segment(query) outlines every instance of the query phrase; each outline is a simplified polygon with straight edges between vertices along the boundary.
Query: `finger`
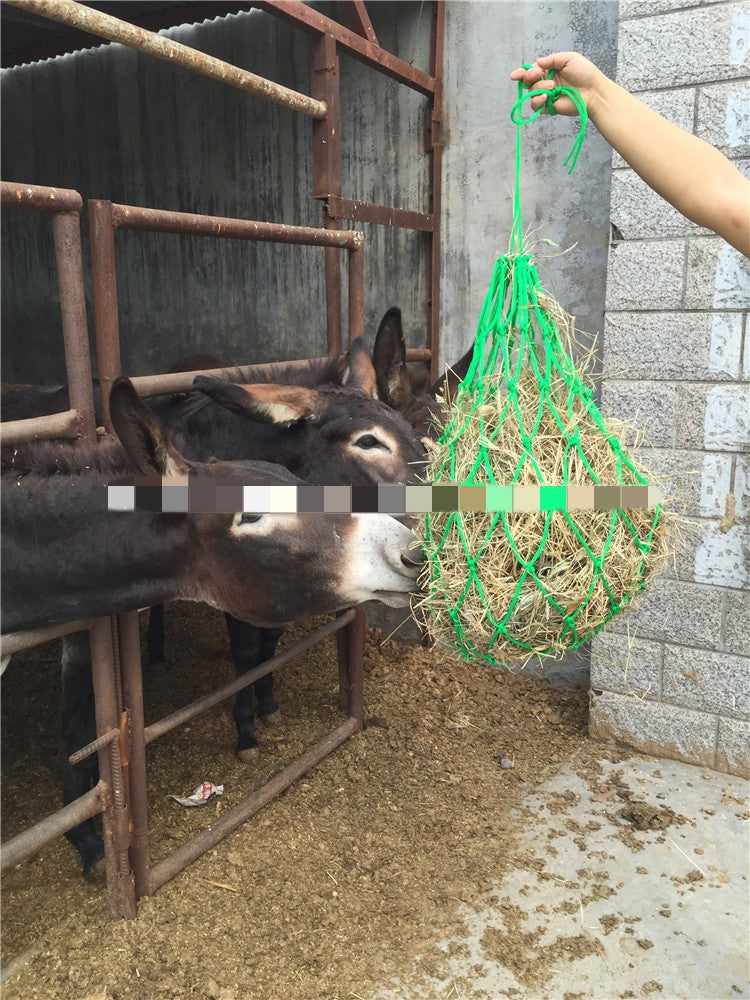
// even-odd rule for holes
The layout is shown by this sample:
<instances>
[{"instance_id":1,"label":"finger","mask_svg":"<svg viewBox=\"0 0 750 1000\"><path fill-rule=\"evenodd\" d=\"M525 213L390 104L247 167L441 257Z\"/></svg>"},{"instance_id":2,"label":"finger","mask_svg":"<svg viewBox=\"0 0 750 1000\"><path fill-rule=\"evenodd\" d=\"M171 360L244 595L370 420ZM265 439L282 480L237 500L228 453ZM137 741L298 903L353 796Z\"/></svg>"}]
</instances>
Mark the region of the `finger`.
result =
<instances>
[{"instance_id":1,"label":"finger","mask_svg":"<svg viewBox=\"0 0 750 1000\"><path fill-rule=\"evenodd\" d=\"M560 52L541 57L536 60L537 64L546 71L550 69L558 70L563 69L566 65L573 57L576 53L568 52Z\"/></svg>"}]
</instances>

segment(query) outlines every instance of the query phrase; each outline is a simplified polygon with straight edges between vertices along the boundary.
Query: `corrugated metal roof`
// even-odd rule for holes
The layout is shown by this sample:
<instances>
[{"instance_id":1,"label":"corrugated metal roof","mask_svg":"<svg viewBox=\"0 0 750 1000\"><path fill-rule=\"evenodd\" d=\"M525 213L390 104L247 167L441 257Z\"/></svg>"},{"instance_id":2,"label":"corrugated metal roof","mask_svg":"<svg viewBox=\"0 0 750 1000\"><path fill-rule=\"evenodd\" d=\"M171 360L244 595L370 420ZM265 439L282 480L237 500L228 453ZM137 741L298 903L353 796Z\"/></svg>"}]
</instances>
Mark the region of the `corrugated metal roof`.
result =
<instances>
[{"instance_id":1,"label":"corrugated metal roof","mask_svg":"<svg viewBox=\"0 0 750 1000\"><path fill-rule=\"evenodd\" d=\"M1 43L3 68L24 64L107 43L98 37L83 33L73 28L4 4L0 8L2 28ZM197 0L188 3L183 0L152 0L137 2L121 0L118 2L86 2L88 6L112 15L118 18L154 31L184 23L194 23L251 8L253 3L245 2L226 3Z\"/></svg>"}]
</instances>

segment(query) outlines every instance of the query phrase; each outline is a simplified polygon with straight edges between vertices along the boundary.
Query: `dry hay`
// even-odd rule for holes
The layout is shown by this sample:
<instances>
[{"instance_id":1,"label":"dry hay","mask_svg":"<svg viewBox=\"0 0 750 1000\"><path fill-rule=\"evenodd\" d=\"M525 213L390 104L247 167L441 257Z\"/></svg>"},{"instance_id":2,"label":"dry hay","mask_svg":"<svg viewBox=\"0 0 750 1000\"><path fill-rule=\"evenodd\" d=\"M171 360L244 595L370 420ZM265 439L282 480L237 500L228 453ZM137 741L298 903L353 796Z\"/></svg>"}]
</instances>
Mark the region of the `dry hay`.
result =
<instances>
[{"instance_id":1,"label":"dry hay","mask_svg":"<svg viewBox=\"0 0 750 1000\"><path fill-rule=\"evenodd\" d=\"M657 519L653 508L635 508L624 511L593 510L516 513L470 512L435 512L425 519L423 544L429 556L421 579L428 596L415 605L415 613L433 637L458 649L467 658L493 663L511 660L526 662L535 655L561 652L578 646L649 585L665 566L674 517L662 508ZM639 468L637 473L619 458L615 442L624 440L627 425L608 419L604 435L590 412L591 401L572 389L560 372L550 378L548 401L540 409L541 391L536 376L527 364L516 382L517 407L502 417L509 391L500 374L487 375L483 403L473 412L477 393L463 390L446 403L448 426L463 428L455 444L453 481L459 483L525 485L655 485L657 479ZM556 325L570 358L575 321L549 298L542 303ZM428 467L426 480L437 481L449 458L449 443L441 441ZM530 444L536 471L521 432L539 422ZM577 528L595 558L603 557L601 573L573 529ZM477 469L477 457L483 445L488 459ZM552 403L565 424L562 431L548 403ZM532 563L539 585L523 564ZM579 447L569 447L577 431ZM576 373L583 378L588 361Z\"/></svg>"}]
</instances>

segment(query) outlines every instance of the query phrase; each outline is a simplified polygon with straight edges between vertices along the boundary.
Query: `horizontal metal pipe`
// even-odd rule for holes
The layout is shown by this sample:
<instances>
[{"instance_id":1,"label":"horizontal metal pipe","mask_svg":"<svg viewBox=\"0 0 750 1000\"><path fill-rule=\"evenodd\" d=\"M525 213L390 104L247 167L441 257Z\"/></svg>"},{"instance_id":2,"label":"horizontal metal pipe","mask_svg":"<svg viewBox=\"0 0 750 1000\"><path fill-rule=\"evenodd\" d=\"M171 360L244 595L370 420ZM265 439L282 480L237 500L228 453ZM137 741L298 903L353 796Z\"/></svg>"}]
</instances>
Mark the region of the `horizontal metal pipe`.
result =
<instances>
[{"instance_id":1,"label":"horizontal metal pipe","mask_svg":"<svg viewBox=\"0 0 750 1000\"><path fill-rule=\"evenodd\" d=\"M78 410L70 410L59 413L5 422L0 423L0 445L4 446L13 445L34 441L39 439L60 438L76 438L80 435L82 424L81 415Z\"/></svg>"},{"instance_id":2,"label":"horizontal metal pipe","mask_svg":"<svg viewBox=\"0 0 750 1000\"><path fill-rule=\"evenodd\" d=\"M213 825L176 850L152 869L149 882L149 892L153 892L216 844L298 779L359 729L359 721L354 718L349 718L326 737L310 748L288 767L279 773L223 816Z\"/></svg>"},{"instance_id":3,"label":"horizontal metal pipe","mask_svg":"<svg viewBox=\"0 0 750 1000\"><path fill-rule=\"evenodd\" d=\"M111 207L114 228L133 230L274 242L314 246L331 246L354 250L362 248L365 238L363 232L304 227L242 219L219 217L117 204L113 203Z\"/></svg>"},{"instance_id":4,"label":"horizontal metal pipe","mask_svg":"<svg viewBox=\"0 0 750 1000\"><path fill-rule=\"evenodd\" d=\"M71 0L7 0L10 5L123 45L187 69L241 90L267 99L315 118L323 118L327 111L325 103L271 81L159 34L152 32Z\"/></svg>"},{"instance_id":5,"label":"horizontal metal pipe","mask_svg":"<svg viewBox=\"0 0 750 1000\"><path fill-rule=\"evenodd\" d=\"M331 219L365 222L420 231L432 232L435 227L433 215L355 200L346 199L335 195L328 195L326 202L326 212Z\"/></svg>"},{"instance_id":6,"label":"horizontal metal pipe","mask_svg":"<svg viewBox=\"0 0 750 1000\"><path fill-rule=\"evenodd\" d=\"M95 787L73 802L47 817L3 845L1 855L0 870L4 872L36 852L48 843L58 838L77 824L102 812L109 794L107 786L101 780Z\"/></svg>"},{"instance_id":7,"label":"horizontal metal pipe","mask_svg":"<svg viewBox=\"0 0 750 1000\"><path fill-rule=\"evenodd\" d=\"M33 210L43 211L56 214L73 212L80 213L82 209L82 197L78 192L73 190L3 181L0 185L0 203L3 208L18 207Z\"/></svg>"},{"instance_id":8,"label":"horizontal metal pipe","mask_svg":"<svg viewBox=\"0 0 750 1000\"><path fill-rule=\"evenodd\" d=\"M120 736L120 731L112 729L102 735L69 756L68 764L75 765L98 751L102 748L108 745Z\"/></svg>"},{"instance_id":9,"label":"horizontal metal pipe","mask_svg":"<svg viewBox=\"0 0 750 1000\"><path fill-rule=\"evenodd\" d=\"M94 624L91 620L79 620L71 622L27 631L22 631L0 635L0 654L4 657L12 655L25 649L31 648L44 642L76 632L87 630Z\"/></svg>"},{"instance_id":10,"label":"horizontal metal pipe","mask_svg":"<svg viewBox=\"0 0 750 1000\"><path fill-rule=\"evenodd\" d=\"M271 672L283 666L292 659L306 651L352 621L357 609L350 609L340 616L252 670L244 673L235 679L144 729L144 739L147 744L236 693Z\"/></svg>"}]
</instances>

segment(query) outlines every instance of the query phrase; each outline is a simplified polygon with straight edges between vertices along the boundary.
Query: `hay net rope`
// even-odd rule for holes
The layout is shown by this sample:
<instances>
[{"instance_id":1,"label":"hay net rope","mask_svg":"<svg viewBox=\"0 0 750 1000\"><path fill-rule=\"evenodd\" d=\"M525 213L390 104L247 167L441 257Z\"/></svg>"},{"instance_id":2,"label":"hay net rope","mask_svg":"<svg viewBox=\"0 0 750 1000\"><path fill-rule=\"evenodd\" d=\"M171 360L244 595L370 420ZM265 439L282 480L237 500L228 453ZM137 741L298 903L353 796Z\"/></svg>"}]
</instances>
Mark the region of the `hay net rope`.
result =
<instances>
[{"instance_id":1,"label":"hay net rope","mask_svg":"<svg viewBox=\"0 0 750 1000\"><path fill-rule=\"evenodd\" d=\"M566 488L571 484L646 485L647 479L626 454L616 434L608 429L569 352L574 320L543 290L532 255L524 252L520 201L521 127L541 115L544 105L528 118L521 117L524 102L539 93L547 96L546 108L563 92L579 109L581 128L566 162L573 171L585 134L587 115L583 97L572 88L527 91L519 81L518 99L510 115L516 126L515 194L510 254L498 257L479 319L472 362L453 399L447 402L447 421L428 473L431 481L504 486L519 484L557 486L555 508L518 514L501 502L494 511L433 513L425 516L426 577L428 594L420 610L431 633L452 645L467 659L491 664L579 647L624 608L661 568L667 550L661 508L572 511L565 507Z\"/></svg>"}]
</instances>

